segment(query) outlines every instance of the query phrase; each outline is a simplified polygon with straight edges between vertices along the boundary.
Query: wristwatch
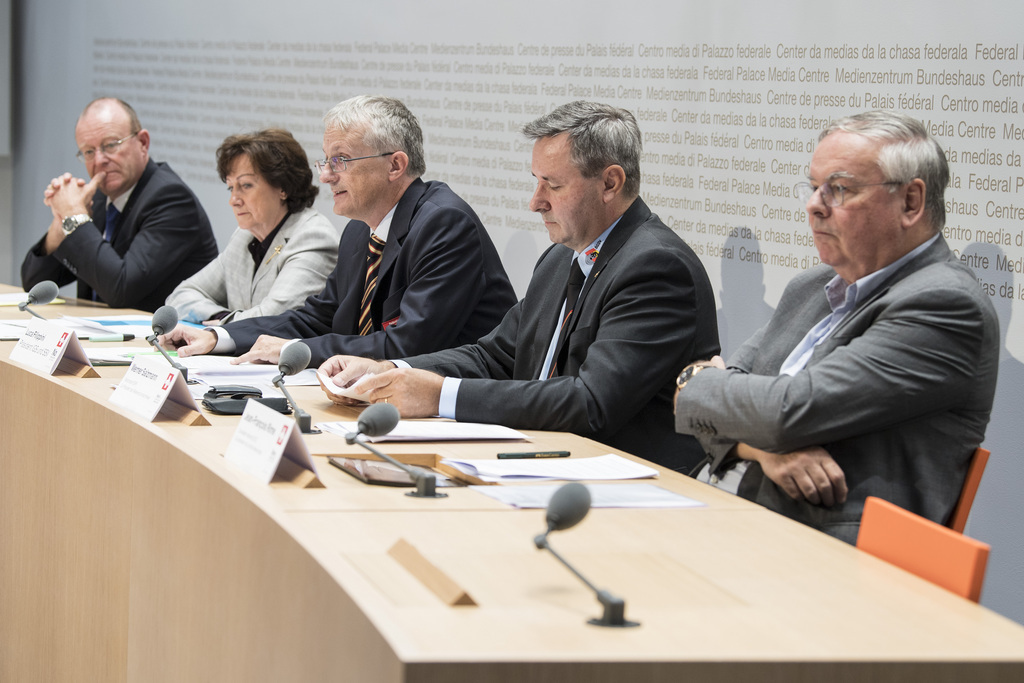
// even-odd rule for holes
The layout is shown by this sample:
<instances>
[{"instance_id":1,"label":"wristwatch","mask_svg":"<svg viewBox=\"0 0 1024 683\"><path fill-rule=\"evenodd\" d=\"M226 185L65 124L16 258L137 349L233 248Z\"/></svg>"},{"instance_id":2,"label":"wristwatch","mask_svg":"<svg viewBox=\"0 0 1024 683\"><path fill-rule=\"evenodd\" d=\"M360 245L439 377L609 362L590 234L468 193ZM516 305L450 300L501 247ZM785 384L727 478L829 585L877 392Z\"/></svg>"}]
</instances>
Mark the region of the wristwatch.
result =
<instances>
[{"instance_id":1,"label":"wristwatch","mask_svg":"<svg viewBox=\"0 0 1024 683\"><path fill-rule=\"evenodd\" d=\"M684 369L677 379L677 390L682 389L690 380L694 376L704 369L710 366L701 364L692 364L684 368Z\"/></svg>"},{"instance_id":2,"label":"wristwatch","mask_svg":"<svg viewBox=\"0 0 1024 683\"><path fill-rule=\"evenodd\" d=\"M65 235L70 235L79 227L83 224L92 221L91 217L87 214L76 214L64 218L62 222L62 229Z\"/></svg>"}]
</instances>

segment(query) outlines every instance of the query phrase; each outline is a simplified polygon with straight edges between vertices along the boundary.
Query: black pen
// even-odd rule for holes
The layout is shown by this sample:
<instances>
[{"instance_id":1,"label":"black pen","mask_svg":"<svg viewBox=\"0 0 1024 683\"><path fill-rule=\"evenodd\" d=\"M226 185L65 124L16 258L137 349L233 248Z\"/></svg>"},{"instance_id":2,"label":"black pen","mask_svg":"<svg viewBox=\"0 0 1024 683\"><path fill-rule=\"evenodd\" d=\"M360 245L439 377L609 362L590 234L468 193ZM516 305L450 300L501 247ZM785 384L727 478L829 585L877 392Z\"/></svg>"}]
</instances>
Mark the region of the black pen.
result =
<instances>
[{"instance_id":1,"label":"black pen","mask_svg":"<svg viewBox=\"0 0 1024 683\"><path fill-rule=\"evenodd\" d=\"M497 459L520 459L543 458L548 458L569 457L570 451L545 451L543 452L515 452L497 453Z\"/></svg>"}]
</instances>

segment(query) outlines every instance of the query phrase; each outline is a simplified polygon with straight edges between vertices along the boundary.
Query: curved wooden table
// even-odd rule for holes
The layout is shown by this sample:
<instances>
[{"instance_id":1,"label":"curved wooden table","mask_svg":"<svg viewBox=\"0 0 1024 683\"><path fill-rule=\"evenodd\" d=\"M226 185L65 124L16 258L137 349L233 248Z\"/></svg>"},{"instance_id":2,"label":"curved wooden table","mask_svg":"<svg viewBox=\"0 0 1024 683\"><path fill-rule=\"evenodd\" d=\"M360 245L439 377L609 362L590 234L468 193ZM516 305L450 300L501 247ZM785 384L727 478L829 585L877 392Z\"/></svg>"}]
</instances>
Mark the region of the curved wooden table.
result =
<instances>
[{"instance_id":1,"label":"curved wooden table","mask_svg":"<svg viewBox=\"0 0 1024 683\"><path fill-rule=\"evenodd\" d=\"M239 418L210 416L211 426L193 427L126 416L107 399L125 368L99 368L100 378L49 377L8 362L12 342L0 346L0 681L552 681L913 680L1018 680L1024 677L1024 628L808 528L673 473L664 472L657 484L708 503L693 510L594 510L578 528L552 536L552 544L596 583L627 599L627 615L643 624L635 629L602 629L585 623L600 610L592 594L548 554L535 550L531 539L544 528L542 511L513 511L469 489L459 489L443 500L415 500L395 488L365 486L327 464L323 454L357 452L336 435L306 436L326 488L305 490L288 484L261 485L236 469L221 457ZM402 538L476 599L477 606L448 606L387 552ZM612 450L576 436L536 432L529 447L595 456ZM493 455L507 444L411 444L388 447L392 452ZM350 418L310 386L293 393L316 420ZM53 307L43 314L83 313L71 307ZM0 317L23 317L16 309L0 309Z\"/></svg>"}]
</instances>

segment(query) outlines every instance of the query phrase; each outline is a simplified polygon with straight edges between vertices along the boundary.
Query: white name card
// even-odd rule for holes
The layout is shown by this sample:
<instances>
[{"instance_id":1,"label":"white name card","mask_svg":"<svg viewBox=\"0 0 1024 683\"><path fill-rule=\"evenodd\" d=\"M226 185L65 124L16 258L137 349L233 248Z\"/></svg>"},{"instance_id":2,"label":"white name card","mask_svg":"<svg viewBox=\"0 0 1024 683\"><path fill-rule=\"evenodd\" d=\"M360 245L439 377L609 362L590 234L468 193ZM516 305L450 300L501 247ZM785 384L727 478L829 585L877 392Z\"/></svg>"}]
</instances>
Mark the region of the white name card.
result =
<instances>
[{"instance_id":1,"label":"white name card","mask_svg":"<svg viewBox=\"0 0 1024 683\"><path fill-rule=\"evenodd\" d=\"M127 371L110 398L111 402L151 422L159 415L190 425L210 425L202 415L179 370L168 364L162 357L136 356Z\"/></svg>"},{"instance_id":2,"label":"white name card","mask_svg":"<svg viewBox=\"0 0 1024 683\"><path fill-rule=\"evenodd\" d=\"M296 423L293 418L280 413L256 401L251 400L246 403L246 407L225 454L225 459L262 482L269 484L278 473L283 480L298 481L305 477L295 475L297 469L312 473L312 477L307 476L301 486L319 485L318 473Z\"/></svg>"},{"instance_id":3,"label":"white name card","mask_svg":"<svg viewBox=\"0 0 1024 683\"><path fill-rule=\"evenodd\" d=\"M50 375L59 371L81 377L99 377L94 369L75 332L49 321L33 317L9 356L11 361L20 363Z\"/></svg>"}]
</instances>

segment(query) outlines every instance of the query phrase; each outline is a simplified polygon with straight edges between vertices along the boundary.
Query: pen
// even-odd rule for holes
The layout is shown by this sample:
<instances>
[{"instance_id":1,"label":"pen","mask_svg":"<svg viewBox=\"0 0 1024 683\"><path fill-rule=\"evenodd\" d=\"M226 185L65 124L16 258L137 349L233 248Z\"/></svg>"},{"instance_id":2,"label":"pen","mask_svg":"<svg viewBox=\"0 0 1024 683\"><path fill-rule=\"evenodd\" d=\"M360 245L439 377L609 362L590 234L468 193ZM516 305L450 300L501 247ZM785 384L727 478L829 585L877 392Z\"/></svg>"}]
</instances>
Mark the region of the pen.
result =
<instances>
[{"instance_id":1,"label":"pen","mask_svg":"<svg viewBox=\"0 0 1024 683\"><path fill-rule=\"evenodd\" d=\"M90 334L87 336L78 338L81 340L85 340L95 342L121 342L134 340L134 335L132 334L110 333L112 334Z\"/></svg>"},{"instance_id":2,"label":"pen","mask_svg":"<svg viewBox=\"0 0 1024 683\"><path fill-rule=\"evenodd\" d=\"M544 451L542 452L509 452L497 454L498 459L520 459L543 458L569 457L570 451Z\"/></svg>"}]
</instances>

